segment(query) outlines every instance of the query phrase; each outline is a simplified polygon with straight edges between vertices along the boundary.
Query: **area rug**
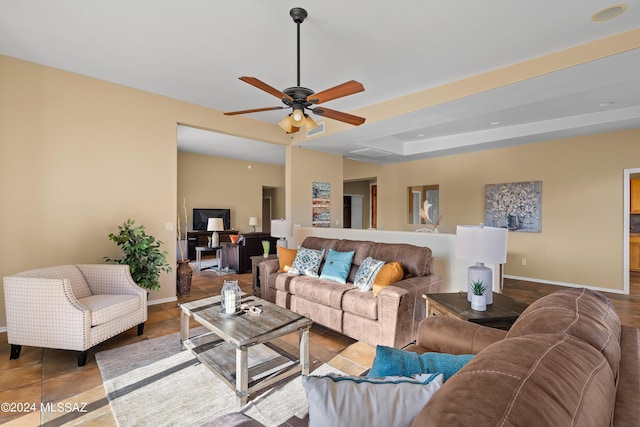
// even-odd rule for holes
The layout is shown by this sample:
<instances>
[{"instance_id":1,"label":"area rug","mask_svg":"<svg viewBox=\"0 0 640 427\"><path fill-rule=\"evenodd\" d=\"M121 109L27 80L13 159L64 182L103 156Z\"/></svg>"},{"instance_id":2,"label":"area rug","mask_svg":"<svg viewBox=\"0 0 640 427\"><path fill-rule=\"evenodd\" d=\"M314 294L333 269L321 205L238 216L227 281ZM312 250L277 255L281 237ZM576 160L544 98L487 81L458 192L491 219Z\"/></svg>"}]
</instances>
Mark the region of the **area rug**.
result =
<instances>
[{"instance_id":1,"label":"area rug","mask_svg":"<svg viewBox=\"0 0 640 427\"><path fill-rule=\"evenodd\" d=\"M119 426L198 426L229 412L243 412L267 426L277 426L294 415L303 416L307 409L307 400L299 376L254 398L243 407L237 406L235 393L207 368L196 359L190 351L181 351L178 333L118 348L97 353L95 357L100 370L110 407ZM312 374L342 373L337 369L323 363Z\"/></svg>"}]
</instances>

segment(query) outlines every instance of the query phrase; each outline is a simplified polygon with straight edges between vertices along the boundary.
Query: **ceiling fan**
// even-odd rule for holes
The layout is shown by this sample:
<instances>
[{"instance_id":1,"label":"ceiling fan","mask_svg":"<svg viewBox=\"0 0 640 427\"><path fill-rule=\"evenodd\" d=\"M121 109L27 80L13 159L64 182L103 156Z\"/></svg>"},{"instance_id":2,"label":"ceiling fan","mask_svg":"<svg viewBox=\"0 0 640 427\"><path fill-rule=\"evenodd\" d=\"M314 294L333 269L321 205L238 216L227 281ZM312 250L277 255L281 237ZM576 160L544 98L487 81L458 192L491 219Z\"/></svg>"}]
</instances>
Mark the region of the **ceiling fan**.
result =
<instances>
[{"instance_id":1,"label":"ceiling fan","mask_svg":"<svg viewBox=\"0 0 640 427\"><path fill-rule=\"evenodd\" d=\"M280 91L254 77L240 77L241 80L281 99L285 106L278 106L245 110L229 112L224 112L225 115L235 115L274 110L292 108L292 113L286 116L278 125L288 133L297 132L303 125L307 131L316 127L317 123L304 111L308 110L316 115L358 126L365 122L365 118L323 107L311 108L317 104L364 91L364 86L359 82L352 80L317 93L308 88L300 86L300 25L307 16L307 11L302 8L292 8L290 14L297 26L297 85Z\"/></svg>"}]
</instances>

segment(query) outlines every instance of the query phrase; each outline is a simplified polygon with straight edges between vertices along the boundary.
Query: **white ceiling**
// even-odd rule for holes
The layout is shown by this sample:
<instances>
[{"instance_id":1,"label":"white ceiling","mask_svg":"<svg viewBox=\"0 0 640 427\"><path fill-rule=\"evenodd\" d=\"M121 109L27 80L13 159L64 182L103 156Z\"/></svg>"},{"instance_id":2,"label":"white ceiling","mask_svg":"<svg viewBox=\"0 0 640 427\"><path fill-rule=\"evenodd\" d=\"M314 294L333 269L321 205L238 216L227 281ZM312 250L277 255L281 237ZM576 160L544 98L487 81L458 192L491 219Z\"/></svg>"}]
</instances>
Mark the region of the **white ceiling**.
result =
<instances>
[{"instance_id":1,"label":"white ceiling","mask_svg":"<svg viewBox=\"0 0 640 427\"><path fill-rule=\"evenodd\" d=\"M348 112L640 27L640 3L630 1L626 12L613 20L597 23L590 19L594 13L614 3L600 0L542 0L525 2L509 0L406 1L324 0L239 0L227 1L195 0L60 0L53 2L38 0L1 0L0 5L0 53L225 111L282 105L278 99L237 79L240 75L253 76L281 90L296 85L296 29L288 11L293 7L304 7L310 15L301 26L301 85L319 91L353 79L365 84L365 92L328 102L326 107ZM303 146L382 164L488 148L640 126L640 48L600 60L392 118L369 123L305 142ZM283 147L204 131L180 127L177 141L181 150L280 164L284 162ZM254 119L277 124L285 110L251 114ZM332 120L314 117L330 128ZM606 107L598 106L603 102L614 102Z\"/></svg>"}]
</instances>

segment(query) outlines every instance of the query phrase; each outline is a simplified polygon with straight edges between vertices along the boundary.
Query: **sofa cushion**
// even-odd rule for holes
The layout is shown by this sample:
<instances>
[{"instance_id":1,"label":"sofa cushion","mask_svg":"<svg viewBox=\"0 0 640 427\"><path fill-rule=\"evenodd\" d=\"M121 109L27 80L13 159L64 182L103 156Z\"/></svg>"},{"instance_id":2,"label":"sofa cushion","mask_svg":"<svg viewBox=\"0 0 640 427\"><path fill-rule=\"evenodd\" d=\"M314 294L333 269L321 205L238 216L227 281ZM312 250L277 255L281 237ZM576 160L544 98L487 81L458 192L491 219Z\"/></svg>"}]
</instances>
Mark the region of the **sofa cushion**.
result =
<instances>
[{"instance_id":1,"label":"sofa cushion","mask_svg":"<svg viewBox=\"0 0 640 427\"><path fill-rule=\"evenodd\" d=\"M54 279L68 279L73 293L76 299L80 299L92 295L92 293L85 278L79 269L74 265L62 265L53 267L43 268L26 271L16 274L16 276L21 277L47 278Z\"/></svg>"},{"instance_id":2,"label":"sofa cushion","mask_svg":"<svg viewBox=\"0 0 640 427\"><path fill-rule=\"evenodd\" d=\"M297 252L295 259L288 273L295 274L301 274L313 277L318 277L318 273L324 254L324 250L317 250L309 248L300 247Z\"/></svg>"},{"instance_id":3,"label":"sofa cushion","mask_svg":"<svg viewBox=\"0 0 640 427\"><path fill-rule=\"evenodd\" d=\"M329 253L322 269L320 278L323 279L333 280L345 284L351 267L351 263L354 255L354 251L340 252L333 249L329 249Z\"/></svg>"},{"instance_id":4,"label":"sofa cushion","mask_svg":"<svg viewBox=\"0 0 640 427\"><path fill-rule=\"evenodd\" d=\"M91 311L91 327L107 323L117 318L139 310L141 302L139 295L94 295L79 299L80 303Z\"/></svg>"},{"instance_id":5,"label":"sofa cushion","mask_svg":"<svg viewBox=\"0 0 640 427\"><path fill-rule=\"evenodd\" d=\"M374 279L373 288L373 294L376 298L381 289L403 279L404 273L401 262L397 261L389 262L384 264L376 275Z\"/></svg>"},{"instance_id":6,"label":"sofa cushion","mask_svg":"<svg viewBox=\"0 0 640 427\"><path fill-rule=\"evenodd\" d=\"M621 355L620 344L621 325L617 314L611 302L599 292L583 288L575 288L558 291L537 300L525 309L508 333L506 339L530 334L551 333L558 333L574 336L590 344L605 356L616 378Z\"/></svg>"},{"instance_id":7,"label":"sofa cushion","mask_svg":"<svg viewBox=\"0 0 640 427\"><path fill-rule=\"evenodd\" d=\"M445 382L462 368L472 359L473 355L469 354L455 355L443 353L429 352L420 354L390 347L377 345L376 348L376 354L368 376L373 377L398 376L409 376L417 374L430 373L439 373L443 374Z\"/></svg>"},{"instance_id":8,"label":"sofa cushion","mask_svg":"<svg viewBox=\"0 0 640 427\"><path fill-rule=\"evenodd\" d=\"M278 245L277 249L279 264L279 268L278 272L288 272L294 261L296 257L297 253L297 249L284 248Z\"/></svg>"},{"instance_id":9,"label":"sofa cushion","mask_svg":"<svg viewBox=\"0 0 640 427\"><path fill-rule=\"evenodd\" d=\"M348 291L344 293L341 307L343 311L373 320L378 320L378 301L371 292L362 292L358 289L350 288Z\"/></svg>"},{"instance_id":10,"label":"sofa cushion","mask_svg":"<svg viewBox=\"0 0 640 427\"><path fill-rule=\"evenodd\" d=\"M483 426L497 426L534 425L538 427L551 426L601 426L610 425L613 416L616 385L612 372L604 356L590 345L583 341L568 335L558 334L540 334L507 339L492 344L476 356L454 376L450 378L424 407L414 421L413 426L436 426L459 427L472 425Z\"/></svg>"},{"instance_id":11,"label":"sofa cushion","mask_svg":"<svg viewBox=\"0 0 640 427\"><path fill-rule=\"evenodd\" d=\"M362 263L359 267L355 276L354 282L353 282L356 287L362 291L368 291L372 289L375 276L383 265L384 265L384 261L378 260L371 257L367 257Z\"/></svg>"},{"instance_id":12,"label":"sofa cushion","mask_svg":"<svg viewBox=\"0 0 640 427\"><path fill-rule=\"evenodd\" d=\"M359 266L369 255L370 250L374 243L370 241L350 240L340 240L335 244L335 249L339 251L354 251L354 255L348 277L347 278L347 282L353 283L355 280L355 276Z\"/></svg>"},{"instance_id":13,"label":"sofa cushion","mask_svg":"<svg viewBox=\"0 0 640 427\"><path fill-rule=\"evenodd\" d=\"M340 309L342 305L343 294L349 290L353 289L351 285L342 284L334 281L310 277L311 276L290 276L289 287L289 292L298 297L320 304L335 308Z\"/></svg>"},{"instance_id":14,"label":"sofa cushion","mask_svg":"<svg viewBox=\"0 0 640 427\"><path fill-rule=\"evenodd\" d=\"M421 409L442 385L442 375L427 375L414 378L402 377L372 378L334 375L316 376L308 376L302 375L302 382L309 404L309 427L344 426L387 426L408 427Z\"/></svg>"},{"instance_id":15,"label":"sofa cushion","mask_svg":"<svg viewBox=\"0 0 640 427\"><path fill-rule=\"evenodd\" d=\"M420 276L426 276L431 274L432 255L431 248L405 244L374 243L369 254L372 257L387 262L396 261L401 260L405 274L404 278Z\"/></svg>"}]
</instances>

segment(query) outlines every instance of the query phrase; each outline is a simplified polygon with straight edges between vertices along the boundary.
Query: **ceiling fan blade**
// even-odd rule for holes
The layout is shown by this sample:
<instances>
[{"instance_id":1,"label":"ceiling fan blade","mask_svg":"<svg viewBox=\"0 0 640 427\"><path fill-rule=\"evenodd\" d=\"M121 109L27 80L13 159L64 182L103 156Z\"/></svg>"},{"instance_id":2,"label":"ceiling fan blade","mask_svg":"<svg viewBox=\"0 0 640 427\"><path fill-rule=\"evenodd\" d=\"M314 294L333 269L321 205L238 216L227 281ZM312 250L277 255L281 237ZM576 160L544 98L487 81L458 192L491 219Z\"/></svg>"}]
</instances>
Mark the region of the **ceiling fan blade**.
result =
<instances>
[{"instance_id":1,"label":"ceiling fan blade","mask_svg":"<svg viewBox=\"0 0 640 427\"><path fill-rule=\"evenodd\" d=\"M314 114L343 122L357 126L358 126L364 123L366 119L365 118L342 112L322 107L316 107L315 109L311 110Z\"/></svg>"},{"instance_id":2,"label":"ceiling fan blade","mask_svg":"<svg viewBox=\"0 0 640 427\"><path fill-rule=\"evenodd\" d=\"M293 101L292 97L277 89L276 89L269 85L254 77L248 77L244 76L239 78L241 80L264 91L273 95L281 99L285 98L291 101Z\"/></svg>"},{"instance_id":3,"label":"ceiling fan blade","mask_svg":"<svg viewBox=\"0 0 640 427\"><path fill-rule=\"evenodd\" d=\"M331 88L309 96L309 100L313 100L318 99L317 104L323 103L335 99L353 94L364 91L364 86L360 83L356 81L352 80L347 82Z\"/></svg>"},{"instance_id":4,"label":"ceiling fan blade","mask_svg":"<svg viewBox=\"0 0 640 427\"><path fill-rule=\"evenodd\" d=\"M283 109L288 107L280 106L277 106L273 107L269 107L253 109L244 110L228 112L225 112L222 114L227 115L235 115L251 113L258 112Z\"/></svg>"}]
</instances>

